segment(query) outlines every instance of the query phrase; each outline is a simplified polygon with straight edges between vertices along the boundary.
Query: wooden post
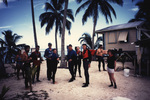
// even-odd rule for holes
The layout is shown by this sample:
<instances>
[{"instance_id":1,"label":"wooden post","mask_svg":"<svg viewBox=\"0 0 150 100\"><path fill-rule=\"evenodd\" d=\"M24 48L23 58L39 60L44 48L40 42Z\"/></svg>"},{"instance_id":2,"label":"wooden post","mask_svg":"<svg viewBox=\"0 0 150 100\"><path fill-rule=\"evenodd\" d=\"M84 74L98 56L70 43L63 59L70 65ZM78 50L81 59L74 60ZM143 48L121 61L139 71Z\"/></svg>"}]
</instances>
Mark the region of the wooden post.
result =
<instances>
[{"instance_id":1,"label":"wooden post","mask_svg":"<svg viewBox=\"0 0 150 100\"><path fill-rule=\"evenodd\" d=\"M136 75L136 59L134 59L134 75Z\"/></svg>"},{"instance_id":2,"label":"wooden post","mask_svg":"<svg viewBox=\"0 0 150 100\"><path fill-rule=\"evenodd\" d=\"M141 75L141 60L140 58L139 65L139 75Z\"/></svg>"},{"instance_id":3,"label":"wooden post","mask_svg":"<svg viewBox=\"0 0 150 100\"><path fill-rule=\"evenodd\" d=\"M149 59L147 59L147 76L149 76Z\"/></svg>"}]
</instances>

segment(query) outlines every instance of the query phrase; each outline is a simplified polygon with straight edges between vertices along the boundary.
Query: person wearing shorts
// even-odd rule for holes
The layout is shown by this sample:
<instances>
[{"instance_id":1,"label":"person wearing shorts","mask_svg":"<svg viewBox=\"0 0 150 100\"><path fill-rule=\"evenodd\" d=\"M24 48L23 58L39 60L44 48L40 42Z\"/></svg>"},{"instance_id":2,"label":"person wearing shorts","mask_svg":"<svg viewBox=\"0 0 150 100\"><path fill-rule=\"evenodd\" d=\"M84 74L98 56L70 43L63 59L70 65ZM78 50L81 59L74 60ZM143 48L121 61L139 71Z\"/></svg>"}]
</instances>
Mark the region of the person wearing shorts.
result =
<instances>
[{"instance_id":1,"label":"person wearing shorts","mask_svg":"<svg viewBox=\"0 0 150 100\"><path fill-rule=\"evenodd\" d=\"M107 63L108 63L107 68L108 73L111 84L111 85L108 86L111 87L114 85L114 88L117 89L116 81L114 75L114 74L116 67L116 60L114 54L115 56L115 54L114 50L108 50L109 58L108 56Z\"/></svg>"}]
</instances>

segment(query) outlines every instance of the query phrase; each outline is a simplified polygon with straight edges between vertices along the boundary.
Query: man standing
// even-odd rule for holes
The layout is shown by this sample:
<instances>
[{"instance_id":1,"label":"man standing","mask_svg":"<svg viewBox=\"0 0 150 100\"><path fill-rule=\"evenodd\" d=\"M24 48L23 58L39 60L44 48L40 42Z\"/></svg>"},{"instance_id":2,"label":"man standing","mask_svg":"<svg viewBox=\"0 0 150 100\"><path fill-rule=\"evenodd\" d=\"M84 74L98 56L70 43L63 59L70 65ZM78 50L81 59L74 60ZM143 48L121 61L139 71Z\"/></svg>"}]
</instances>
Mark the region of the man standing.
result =
<instances>
[{"instance_id":1,"label":"man standing","mask_svg":"<svg viewBox=\"0 0 150 100\"><path fill-rule=\"evenodd\" d=\"M48 47L45 51L44 56L46 58L47 66L47 79L50 81L52 77L51 75L53 74L51 74L52 70L52 59L51 61L52 53L53 53L52 50L52 44L50 43L48 43Z\"/></svg>"},{"instance_id":2,"label":"man standing","mask_svg":"<svg viewBox=\"0 0 150 100\"><path fill-rule=\"evenodd\" d=\"M52 60L52 76L53 84L55 84L55 76L57 69L57 65L59 62L59 58L57 52L57 50L55 49L53 49Z\"/></svg>"},{"instance_id":3,"label":"man standing","mask_svg":"<svg viewBox=\"0 0 150 100\"><path fill-rule=\"evenodd\" d=\"M31 80L30 69L31 71L30 67L30 63L32 59L32 58L28 56L29 50L30 50L30 46L28 45L26 45L25 48L25 52L23 54L24 67L25 71L25 88L28 89L30 84L30 88L31 86Z\"/></svg>"},{"instance_id":4,"label":"man standing","mask_svg":"<svg viewBox=\"0 0 150 100\"><path fill-rule=\"evenodd\" d=\"M72 78L68 81L71 82L75 80L75 74L74 70L75 72L74 68L77 54L76 53L72 48L72 47L71 43L68 48L68 55L67 55L69 66L69 70L72 77L70 77Z\"/></svg>"},{"instance_id":5,"label":"man standing","mask_svg":"<svg viewBox=\"0 0 150 100\"><path fill-rule=\"evenodd\" d=\"M87 45L85 44L82 45L83 49L82 55L83 57L83 61L84 73L86 82L82 84L84 85L81 87L88 87L89 83L89 74L88 70L90 66L91 60L91 52L87 49Z\"/></svg>"},{"instance_id":6,"label":"man standing","mask_svg":"<svg viewBox=\"0 0 150 100\"><path fill-rule=\"evenodd\" d=\"M102 45L99 45L99 47L96 53L96 54L98 58L99 65L98 66L100 72L101 70L101 61L103 64L103 71L107 71L105 69L105 65L103 57L103 49Z\"/></svg>"},{"instance_id":7,"label":"man standing","mask_svg":"<svg viewBox=\"0 0 150 100\"><path fill-rule=\"evenodd\" d=\"M43 60L41 56L41 53L39 51L40 46L36 46L36 51L34 51L31 55L33 63L33 67L36 67L37 65L37 69L36 74L35 72L36 76L36 80L37 82L41 82L39 79L40 69L40 65L42 60ZM35 74L34 76L32 81L33 81L34 84Z\"/></svg>"}]
</instances>

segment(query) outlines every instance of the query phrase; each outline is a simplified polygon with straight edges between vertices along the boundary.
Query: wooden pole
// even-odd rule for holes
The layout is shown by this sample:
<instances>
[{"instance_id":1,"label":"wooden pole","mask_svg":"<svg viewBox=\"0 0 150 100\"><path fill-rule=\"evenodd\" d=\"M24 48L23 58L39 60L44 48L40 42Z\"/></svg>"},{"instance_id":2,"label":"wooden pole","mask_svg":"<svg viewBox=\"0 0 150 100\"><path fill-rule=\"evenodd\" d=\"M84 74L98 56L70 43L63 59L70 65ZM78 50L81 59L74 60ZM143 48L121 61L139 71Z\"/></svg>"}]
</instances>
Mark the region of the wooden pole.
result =
<instances>
[{"instance_id":1,"label":"wooden pole","mask_svg":"<svg viewBox=\"0 0 150 100\"><path fill-rule=\"evenodd\" d=\"M149 59L147 59L147 76L149 76Z\"/></svg>"}]
</instances>

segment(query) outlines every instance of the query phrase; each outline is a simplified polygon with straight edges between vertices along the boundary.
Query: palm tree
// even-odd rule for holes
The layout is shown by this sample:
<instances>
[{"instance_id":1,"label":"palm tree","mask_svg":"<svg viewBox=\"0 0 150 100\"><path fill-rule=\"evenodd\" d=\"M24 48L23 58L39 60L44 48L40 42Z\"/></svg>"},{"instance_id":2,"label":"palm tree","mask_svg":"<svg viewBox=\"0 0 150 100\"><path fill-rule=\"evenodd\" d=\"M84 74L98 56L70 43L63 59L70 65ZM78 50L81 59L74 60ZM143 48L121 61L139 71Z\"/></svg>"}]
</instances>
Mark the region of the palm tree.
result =
<instances>
[{"instance_id":1,"label":"palm tree","mask_svg":"<svg viewBox=\"0 0 150 100\"><path fill-rule=\"evenodd\" d=\"M32 16L33 29L34 36L35 46L36 47L38 45L36 32L35 21L34 15L34 11L33 0L31 0L31 4Z\"/></svg>"},{"instance_id":2,"label":"palm tree","mask_svg":"<svg viewBox=\"0 0 150 100\"><path fill-rule=\"evenodd\" d=\"M112 15L111 17L112 13L115 17L116 19L116 14L114 8L109 4L111 3L115 3L122 6L123 4L123 0L85 0L85 2L76 10L76 14L74 15L77 15L80 11L86 7L87 7L84 14L82 18L82 20L83 26L84 24L87 20L88 17L92 17L93 19L93 28L92 43L92 49L94 49L94 42L95 30L97 22L99 15L99 13L103 14L105 17L107 23L109 23L109 21L112 22ZM82 3L80 2L84 0L75 0L79 3Z\"/></svg>"},{"instance_id":3,"label":"palm tree","mask_svg":"<svg viewBox=\"0 0 150 100\"><path fill-rule=\"evenodd\" d=\"M91 50L92 44L92 40L91 42L92 39L90 34L88 33L83 33L82 36L77 40L80 41L80 44L85 44L83 43L87 44L88 48L90 48Z\"/></svg>"},{"instance_id":4,"label":"palm tree","mask_svg":"<svg viewBox=\"0 0 150 100\"><path fill-rule=\"evenodd\" d=\"M65 31L66 19L68 6L68 0L65 0L65 5L64 12L63 25L61 36L61 62L60 67L66 67L65 62Z\"/></svg>"},{"instance_id":5,"label":"palm tree","mask_svg":"<svg viewBox=\"0 0 150 100\"><path fill-rule=\"evenodd\" d=\"M8 30L1 33L4 35L5 41L5 46L7 50L6 56L6 60L11 61L11 57L16 53L16 48L17 50L16 45L16 44L19 40L20 39L23 37L19 35L15 34L17 33L12 34L14 33L10 30ZM1 40L2 40L2 39L1 38ZM4 40L3 39L3 41L4 41Z\"/></svg>"},{"instance_id":6,"label":"palm tree","mask_svg":"<svg viewBox=\"0 0 150 100\"><path fill-rule=\"evenodd\" d=\"M92 39L90 34L88 33L83 33L82 36L77 40L80 41L80 44L84 44L83 43L87 44L88 48L91 49L92 47ZM98 37L95 44L94 43L94 48L97 49L101 41L103 40L102 37Z\"/></svg>"},{"instance_id":7,"label":"palm tree","mask_svg":"<svg viewBox=\"0 0 150 100\"><path fill-rule=\"evenodd\" d=\"M4 52L6 49L7 48L3 46L6 45L5 41L4 40L0 38L0 45L1 43L0 50L0 78L5 76L6 75L6 71L4 65L4 57L6 53Z\"/></svg>"},{"instance_id":8,"label":"palm tree","mask_svg":"<svg viewBox=\"0 0 150 100\"><path fill-rule=\"evenodd\" d=\"M62 29L63 21L64 16L65 18L64 14L63 3L65 3L61 0L51 0L51 3L46 3L45 6L46 12L41 14L40 16L41 26L42 28L45 24L47 25L46 28L46 34L49 34L50 31L53 27L55 24L55 42L56 48L58 51L57 40L57 34L59 30L59 34L63 35L61 33ZM71 9L67 9L67 18L69 19L66 19L66 24L65 26L69 33L70 34L71 25L71 21L70 20L74 21L73 13Z\"/></svg>"},{"instance_id":9,"label":"palm tree","mask_svg":"<svg viewBox=\"0 0 150 100\"><path fill-rule=\"evenodd\" d=\"M136 6L138 6L138 10L139 9L137 13L135 14L135 18L130 20L129 22L140 21L145 21L145 25L144 26L148 29L150 29L150 11L149 0L144 0L142 1L138 1L140 2L136 3Z\"/></svg>"}]
</instances>

